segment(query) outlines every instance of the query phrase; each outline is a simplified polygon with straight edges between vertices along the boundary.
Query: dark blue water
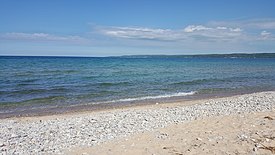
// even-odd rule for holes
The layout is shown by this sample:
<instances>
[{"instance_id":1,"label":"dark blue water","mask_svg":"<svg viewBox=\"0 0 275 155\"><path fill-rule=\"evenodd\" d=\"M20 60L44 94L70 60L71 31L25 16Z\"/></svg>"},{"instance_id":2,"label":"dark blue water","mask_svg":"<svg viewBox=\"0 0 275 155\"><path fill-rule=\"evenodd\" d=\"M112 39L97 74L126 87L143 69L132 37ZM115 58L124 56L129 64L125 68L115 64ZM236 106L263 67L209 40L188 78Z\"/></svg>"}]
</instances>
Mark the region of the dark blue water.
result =
<instances>
[{"instance_id":1,"label":"dark blue water","mask_svg":"<svg viewBox=\"0 0 275 155\"><path fill-rule=\"evenodd\" d=\"M15 109L27 107L36 108L51 106L66 106L86 104L94 104L124 102L155 99L160 99L190 95L224 93L237 91L254 90L269 90L275 88L275 58L266 59L254 58L153 58L113 58L109 57L105 58L50 57L0 57L0 113L7 110Z\"/></svg>"}]
</instances>

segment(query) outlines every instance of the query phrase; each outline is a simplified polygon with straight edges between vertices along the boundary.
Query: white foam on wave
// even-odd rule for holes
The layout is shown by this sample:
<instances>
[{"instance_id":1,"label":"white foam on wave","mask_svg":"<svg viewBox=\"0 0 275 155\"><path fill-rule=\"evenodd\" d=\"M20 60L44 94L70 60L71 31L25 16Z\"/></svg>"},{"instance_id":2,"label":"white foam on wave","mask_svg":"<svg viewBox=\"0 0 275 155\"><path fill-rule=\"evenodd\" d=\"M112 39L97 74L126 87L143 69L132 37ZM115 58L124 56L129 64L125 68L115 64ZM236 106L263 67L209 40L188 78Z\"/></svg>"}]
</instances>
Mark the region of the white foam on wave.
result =
<instances>
[{"instance_id":1,"label":"white foam on wave","mask_svg":"<svg viewBox=\"0 0 275 155\"><path fill-rule=\"evenodd\" d=\"M184 96L193 95L197 92L196 91L193 91L189 92L181 92L170 94L161 95L155 96L147 96L143 97L131 98L121 99L109 101L103 102L106 103L110 103L121 102L125 102L138 101L142 100L157 99L164 98L177 97Z\"/></svg>"}]
</instances>

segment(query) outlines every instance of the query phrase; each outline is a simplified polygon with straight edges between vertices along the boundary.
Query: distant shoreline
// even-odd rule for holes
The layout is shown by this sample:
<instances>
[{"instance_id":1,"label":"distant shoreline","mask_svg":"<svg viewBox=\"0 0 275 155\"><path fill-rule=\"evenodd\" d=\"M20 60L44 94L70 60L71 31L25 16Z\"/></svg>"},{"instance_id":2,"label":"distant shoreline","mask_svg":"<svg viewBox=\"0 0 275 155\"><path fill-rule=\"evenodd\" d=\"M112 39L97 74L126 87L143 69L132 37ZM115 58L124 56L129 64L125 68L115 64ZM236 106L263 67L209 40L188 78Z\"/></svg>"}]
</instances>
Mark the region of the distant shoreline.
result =
<instances>
[{"instance_id":1,"label":"distant shoreline","mask_svg":"<svg viewBox=\"0 0 275 155\"><path fill-rule=\"evenodd\" d=\"M117 58L115 57L122 58L209 58L207 57L212 58L275 58L275 53L271 53L235 53L215 54L210 54L212 53L206 54L195 54L177 55L161 55L163 54L157 55L159 54L153 55L127 55L109 56L79 56L75 55L69 56L71 55L66 56L58 55L36 55L0 55L0 57L58 57L67 58L65 57L72 58L102 58L100 57L109 58Z\"/></svg>"}]
</instances>

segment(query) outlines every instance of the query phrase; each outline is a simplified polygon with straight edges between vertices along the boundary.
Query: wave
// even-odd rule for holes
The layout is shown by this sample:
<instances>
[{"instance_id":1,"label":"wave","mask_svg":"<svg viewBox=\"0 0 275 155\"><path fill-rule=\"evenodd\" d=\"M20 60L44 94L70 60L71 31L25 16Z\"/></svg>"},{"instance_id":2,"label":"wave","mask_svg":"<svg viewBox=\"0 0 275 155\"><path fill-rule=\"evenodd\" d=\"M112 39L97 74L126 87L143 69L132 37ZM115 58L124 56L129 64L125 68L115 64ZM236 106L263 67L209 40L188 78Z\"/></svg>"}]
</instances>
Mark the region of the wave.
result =
<instances>
[{"instance_id":1,"label":"wave","mask_svg":"<svg viewBox=\"0 0 275 155\"><path fill-rule=\"evenodd\" d=\"M167 98L175 97L186 96L193 95L197 93L196 91L193 91L189 92L181 92L170 94L161 95L155 96L147 96L134 98L130 98L122 99L115 100L103 102L100 103L108 103L123 102L137 101L146 100L154 99Z\"/></svg>"},{"instance_id":2,"label":"wave","mask_svg":"<svg viewBox=\"0 0 275 155\"><path fill-rule=\"evenodd\" d=\"M38 102L39 103L43 101L47 103L49 101L59 100L63 100L67 97L63 96L58 95L60 96L54 95L56 96L50 96L46 97L36 98L24 101L22 102Z\"/></svg>"},{"instance_id":3,"label":"wave","mask_svg":"<svg viewBox=\"0 0 275 155\"><path fill-rule=\"evenodd\" d=\"M45 89L29 89L27 90L22 90L8 91L5 93L9 93L11 95L19 95L22 94L20 95L27 94L42 93L44 93L48 91Z\"/></svg>"},{"instance_id":4,"label":"wave","mask_svg":"<svg viewBox=\"0 0 275 155\"><path fill-rule=\"evenodd\" d=\"M197 79L189 81L184 81L172 83L171 85L196 85L209 83L226 82L235 82L247 80L248 78L251 79L261 79L264 77L260 76L256 76L244 77L240 77L237 76L233 77L221 78L217 78L201 79Z\"/></svg>"},{"instance_id":5,"label":"wave","mask_svg":"<svg viewBox=\"0 0 275 155\"><path fill-rule=\"evenodd\" d=\"M9 102L0 102L0 110L3 107L9 107L24 106L29 105L33 106L42 105L44 106L50 104L56 104L58 102L65 102L67 98L64 96L62 96L58 95L60 96L54 95L56 96L51 96L35 98L30 99L21 101Z\"/></svg>"},{"instance_id":6,"label":"wave","mask_svg":"<svg viewBox=\"0 0 275 155\"><path fill-rule=\"evenodd\" d=\"M98 85L103 86L112 86L123 85L127 85L130 83L128 82L113 82L115 83L109 82L105 82L101 83L98 83Z\"/></svg>"},{"instance_id":7,"label":"wave","mask_svg":"<svg viewBox=\"0 0 275 155\"><path fill-rule=\"evenodd\" d=\"M58 93L57 92L61 93L62 92L67 92L71 90L66 88L60 87L61 88L57 87L57 88L43 89L28 89L22 90L6 91L0 91L0 94L18 95L34 94L40 94L54 92Z\"/></svg>"},{"instance_id":8,"label":"wave","mask_svg":"<svg viewBox=\"0 0 275 155\"><path fill-rule=\"evenodd\" d=\"M17 77L28 77L33 76L34 72L22 72L24 73L20 72L19 73L15 73L14 76Z\"/></svg>"},{"instance_id":9,"label":"wave","mask_svg":"<svg viewBox=\"0 0 275 155\"><path fill-rule=\"evenodd\" d=\"M172 83L172 85L193 85L206 83L211 82L225 82L229 80L229 78L227 79L221 79L211 78L209 79L200 79L189 81L184 81L180 82Z\"/></svg>"},{"instance_id":10,"label":"wave","mask_svg":"<svg viewBox=\"0 0 275 155\"><path fill-rule=\"evenodd\" d=\"M203 84L214 83L221 82L219 83L228 82L233 82L231 83L238 82L243 82L248 81L255 80L259 81L259 79L265 79L269 80L270 79L274 79L274 76L258 75L254 76L237 76L222 78L215 78L203 79L199 79L188 81L183 81L170 84L173 85L198 85Z\"/></svg>"},{"instance_id":11,"label":"wave","mask_svg":"<svg viewBox=\"0 0 275 155\"><path fill-rule=\"evenodd\" d=\"M45 74L45 73L48 74L65 74L76 73L79 71L75 70L44 70L42 71L39 72Z\"/></svg>"},{"instance_id":12,"label":"wave","mask_svg":"<svg viewBox=\"0 0 275 155\"><path fill-rule=\"evenodd\" d=\"M15 85L18 86L29 86L38 85L40 84L28 83L19 83Z\"/></svg>"},{"instance_id":13,"label":"wave","mask_svg":"<svg viewBox=\"0 0 275 155\"><path fill-rule=\"evenodd\" d=\"M32 83L38 81L40 79L28 79L24 80L21 80L20 83Z\"/></svg>"},{"instance_id":14,"label":"wave","mask_svg":"<svg viewBox=\"0 0 275 155\"><path fill-rule=\"evenodd\" d=\"M198 92L196 93L201 94L205 94L218 92L229 91L233 91L239 88L235 87L231 87L233 88L206 88L198 90Z\"/></svg>"}]
</instances>

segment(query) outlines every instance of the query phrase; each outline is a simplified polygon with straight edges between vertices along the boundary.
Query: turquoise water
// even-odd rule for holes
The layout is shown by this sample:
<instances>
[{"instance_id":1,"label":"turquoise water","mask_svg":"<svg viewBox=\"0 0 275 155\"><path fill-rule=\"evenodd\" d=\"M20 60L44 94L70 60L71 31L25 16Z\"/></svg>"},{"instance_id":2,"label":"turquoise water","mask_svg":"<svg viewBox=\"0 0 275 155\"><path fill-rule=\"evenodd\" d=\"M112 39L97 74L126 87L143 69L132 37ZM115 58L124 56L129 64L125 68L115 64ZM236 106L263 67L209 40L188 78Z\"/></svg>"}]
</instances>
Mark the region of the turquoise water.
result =
<instances>
[{"instance_id":1,"label":"turquoise water","mask_svg":"<svg viewBox=\"0 0 275 155\"><path fill-rule=\"evenodd\" d=\"M148 57L144 58L132 57L128 58L122 57L89 58L69 57L7 57L1 56L0 61L0 113L4 113L8 111L18 111L30 108L41 108L78 105L87 104L115 103L124 102L142 101L158 99L165 99L175 97L184 97L201 94L213 94L223 92L223 93L246 90L274 90L275 86L275 58L213 58L209 57L203 58L196 57L192 58L162 57Z\"/></svg>"}]
</instances>

